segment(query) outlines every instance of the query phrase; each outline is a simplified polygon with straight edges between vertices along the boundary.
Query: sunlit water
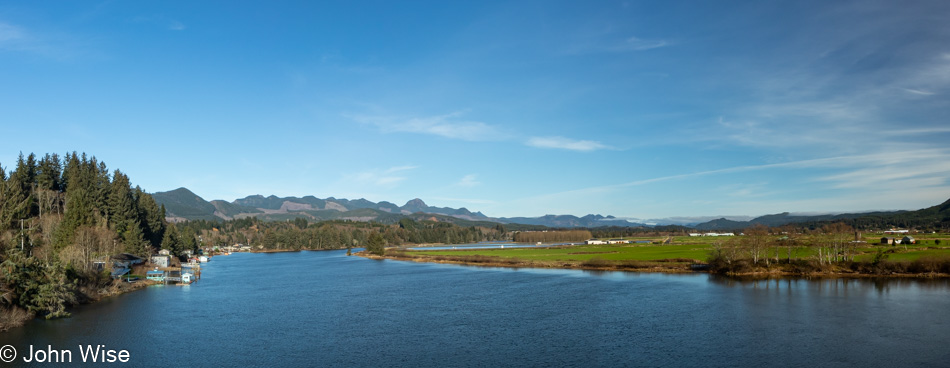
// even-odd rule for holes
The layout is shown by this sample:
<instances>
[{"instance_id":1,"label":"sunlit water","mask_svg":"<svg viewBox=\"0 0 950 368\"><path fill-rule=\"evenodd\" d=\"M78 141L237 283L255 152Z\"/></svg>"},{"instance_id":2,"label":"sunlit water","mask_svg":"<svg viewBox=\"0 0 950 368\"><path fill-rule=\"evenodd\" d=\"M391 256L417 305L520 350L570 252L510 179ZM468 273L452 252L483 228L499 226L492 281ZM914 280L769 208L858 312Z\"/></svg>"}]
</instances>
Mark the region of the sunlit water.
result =
<instances>
[{"instance_id":1,"label":"sunlit water","mask_svg":"<svg viewBox=\"0 0 950 368\"><path fill-rule=\"evenodd\" d=\"M0 345L10 344L22 354L29 347L73 350L73 363L79 362L78 345L97 344L130 351L130 366L182 367L191 366L583 366L816 366L925 367L950 365L950 284L945 280L783 280L739 282L703 274L671 275L663 274L484 268L374 260L346 256L344 251L262 254L238 254L217 257L203 269L202 280L190 286L156 286L76 309L72 318L50 321L39 320L0 335Z\"/></svg>"}]
</instances>

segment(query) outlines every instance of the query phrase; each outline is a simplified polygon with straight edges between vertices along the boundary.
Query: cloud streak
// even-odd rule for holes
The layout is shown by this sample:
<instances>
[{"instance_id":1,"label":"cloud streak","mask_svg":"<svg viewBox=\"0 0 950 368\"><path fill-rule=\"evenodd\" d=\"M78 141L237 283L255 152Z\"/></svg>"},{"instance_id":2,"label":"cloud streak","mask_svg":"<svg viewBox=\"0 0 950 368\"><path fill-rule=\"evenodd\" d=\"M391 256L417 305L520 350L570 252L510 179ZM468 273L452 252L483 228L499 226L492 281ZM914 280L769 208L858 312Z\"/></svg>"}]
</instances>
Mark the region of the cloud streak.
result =
<instances>
[{"instance_id":1,"label":"cloud streak","mask_svg":"<svg viewBox=\"0 0 950 368\"><path fill-rule=\"evenodd\" d=\"M543 195L533 198L572 197L580 197L597 193L606 193L626 188L671 181L675 181L717 175L778 169L810 169L821 168L850 170L843 173L813 178L814 182L830 182L832 188L846 188L858 186L873 191L884 192L894 190L908 191L917 188L931 188L937 185L946 185L950 172L950 152L942 149L926 149L900 152L886 152L864 155L839 156L771 164L737 166L726 168L650 178L617 184L584 188ZM904 187L895 186L896 182Z\"/></svg>"},{"instance_id":2,"label":"cloud streak","mask_svg":"<svg viewBox=\"0 0 950 368\"><path fill-rule=\"evenodd\" d=\"M370 170L351 175L344 176L344 179L357 184L390 187L394 186L401 182L407 180L406 176L399 174L401 173L418 168L418 166L397 166L382 170Z\"/></svg>"},{"instance_id":3,"label":"cloud streak","mask_svg":"<svg viewBox=\"0 0 950 368\"><path fill-rule=\"evenodd\" d=\"M642 51L664 47L669 46L669 42L662 40L649 40L641 39L637 37L630 37L621 45L616 47L614 51Z\"/></svg>"},{"instance_id":4,"label":"cloud streak","mask_svg":"<svg viewBox=\"0 0 950 368\"><path fill-rule=\"evenodd\" d=\"M179 31L185 30L187 28L184 24L180 22L175 20L171 20L168 25L168 29L170 30Z\"/></svg>"},{"instance_id":5,"label":"cloud streak","mask_svg":"<svg viewBox=\"0 0 950 368\"><path fill-rule=\"evenodd\" d=\"M583 152L587 152L605 149L609 148L600 142L588 140L577 140L556 136L551 137L531 137L524 143L528 146L537 148L552 149L559 149Z\"/></svg>"},{"instance_id":6,"label":"cloud streak","mask_svg":"<svg viewBox=\"0 0 950 368\"><path fill-rule=\"evenodd\" d=\"M477 186L481 184L481 182L477 181L477 176L474 174L467 174L454 185L462 187L473 187Z\"/></svg>"},{"instance_id":7,"label":"cloud streak","mask_svg":"<svg viewBox=\"0 0 950 368\"><path fill-rule=\"evenodd\" d=\"M422 134L440 136L446 138L470 141L486 141L499 140L504 137L499 128L483 122L459 119L463 114L459 112L449 114L425 117L399 118L388 116L348 115L343 115L362 124L366 124L374 126L384 133L393 133L398 132Z\"/></svg>"},{"instance_id":8,"label":"cloud streak","mask_svg":"<svg viewBox=\"0 0 950 368\"><path fill-rule=\"evenodd\" d=\"M11 43L18 40L23 39L25 35L23 30L20 28L6 23L0 22L0 46L5 45L3 44Z\"/></svg>"}]
</instances>

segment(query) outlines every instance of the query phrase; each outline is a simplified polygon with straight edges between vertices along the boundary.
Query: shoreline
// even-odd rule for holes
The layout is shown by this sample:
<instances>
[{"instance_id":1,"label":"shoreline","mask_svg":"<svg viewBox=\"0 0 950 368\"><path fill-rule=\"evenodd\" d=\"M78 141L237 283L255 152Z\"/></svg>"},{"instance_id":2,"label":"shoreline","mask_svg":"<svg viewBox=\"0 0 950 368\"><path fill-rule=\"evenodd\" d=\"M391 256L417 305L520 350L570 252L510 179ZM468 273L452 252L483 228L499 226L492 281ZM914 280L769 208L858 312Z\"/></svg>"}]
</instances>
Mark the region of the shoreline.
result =
<instances>
[{"instance_id":1,"label":"shoreline","mask_svg":"<svg viewBox=\"0 0 950 368\"><path fill-rule=\"evenodd\" d=\"M344 250L348 248L321 249L308 249L302 248L297 250L291 249L283 249L279 250L273 249L269 249L253 250L246 252L232 252L232 254L237 253L286 253L291 252L314 251L335 251ZM224 256L219 254L218 256Z\"/></svg>"},{"instance_id":2,"label":"shoreline","mask_svg":"<svg viewBox=\"0 0 950 368\"><path fill-rule=\"evenodd\" d=\"M69 307L68 311L72 314L74 308L99 302L105 299L117 297L125 294L144 289L153 285L160 285L161 283L149 280L140 280L134 283L128 283L124 282L120 279L116 279L106 287L95 290L95 294L91 295L81 291L77 296L81 301ZM0 310L6 313L10 313L9 320L0 321L0 333L3 333L11 329L21 327L31 322L35 319L44 318L28 312L19 307L14 307L6 310Z\"/></svg>"},{"instance_id":3,"label":"shoreline","mask_svg":"<svg viewBox=\"0 0 950 368\"><path fill-rule=\"evenodd\" d=\"M696 270L689 265L677 264L663 265L664 261L632 261L628 263L614 263L599 265L586 264L581 262L534 261L514 258L506 259L502 258L489 260L479 259L469 256L442 256L420 255L408 256L404 253L389 255L378 255L370 254L365 251L361 251L353 254L368 259L406 261L421 263L431 263L481 267L525 268L548 269L560 269L611 272L634 272L680 274L692 273L714 275L739 279L807 278L819 278L823 279L844 278L942 279L950 278L950 274L944 273L899 273L881 274L835 271L826 271L802 273L798 272L790 272L778 268L762 271L735 273L718 273L705 270Z\"/></svg>"}]
</instances>

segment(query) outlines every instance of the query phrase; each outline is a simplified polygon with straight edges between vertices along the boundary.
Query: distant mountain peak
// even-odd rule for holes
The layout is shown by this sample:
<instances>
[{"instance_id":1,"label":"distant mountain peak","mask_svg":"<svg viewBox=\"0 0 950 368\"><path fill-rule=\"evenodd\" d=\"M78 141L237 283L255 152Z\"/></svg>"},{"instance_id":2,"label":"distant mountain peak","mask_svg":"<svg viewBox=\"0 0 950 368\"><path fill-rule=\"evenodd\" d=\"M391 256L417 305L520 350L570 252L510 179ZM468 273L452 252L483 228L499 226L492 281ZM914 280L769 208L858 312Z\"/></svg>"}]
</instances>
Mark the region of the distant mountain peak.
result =
<instances>
[{"instance_id":1,"label":"distant mountain peak","mask_svg":"<svg viewBox=\"0 0 950 368\"><path fill-rule=\"evenodd\" d=\"M416 207L425 208L429 206L422 200L423 199L418 198L414 198L406 203L403 207Z\"/></svg>"}]
</instances>

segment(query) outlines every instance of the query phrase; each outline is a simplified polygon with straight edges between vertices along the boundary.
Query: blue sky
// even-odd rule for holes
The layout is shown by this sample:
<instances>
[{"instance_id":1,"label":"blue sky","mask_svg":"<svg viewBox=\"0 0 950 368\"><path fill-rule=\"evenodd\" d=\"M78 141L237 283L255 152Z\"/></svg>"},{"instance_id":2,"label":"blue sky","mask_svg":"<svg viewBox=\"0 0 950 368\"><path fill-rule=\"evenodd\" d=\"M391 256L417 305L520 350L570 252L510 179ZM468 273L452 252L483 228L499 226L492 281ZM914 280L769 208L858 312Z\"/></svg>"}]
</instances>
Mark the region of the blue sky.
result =
<instances>
[{"instance_id":1,"label":"blue sky","mask_svg":"<svg viewBox=\"0 0 950 368\"><path fill-rule=\"evenodd\" d=\"M943 1L890 2L880 1L694 1L543 1L339 1L267 2L207 1L5 2L0 5L0 165L11 168L20 152L87 152L128 174L134 183L153 193L185 186L206 199L231 200L253 194L385 200L401 204L418 197L435 206L467 207L494 217L592 213L642 219L682 216L757 215L781 212L829 212L923 208L950 199L950 3Z\"/></svg>"}]
</instances>

